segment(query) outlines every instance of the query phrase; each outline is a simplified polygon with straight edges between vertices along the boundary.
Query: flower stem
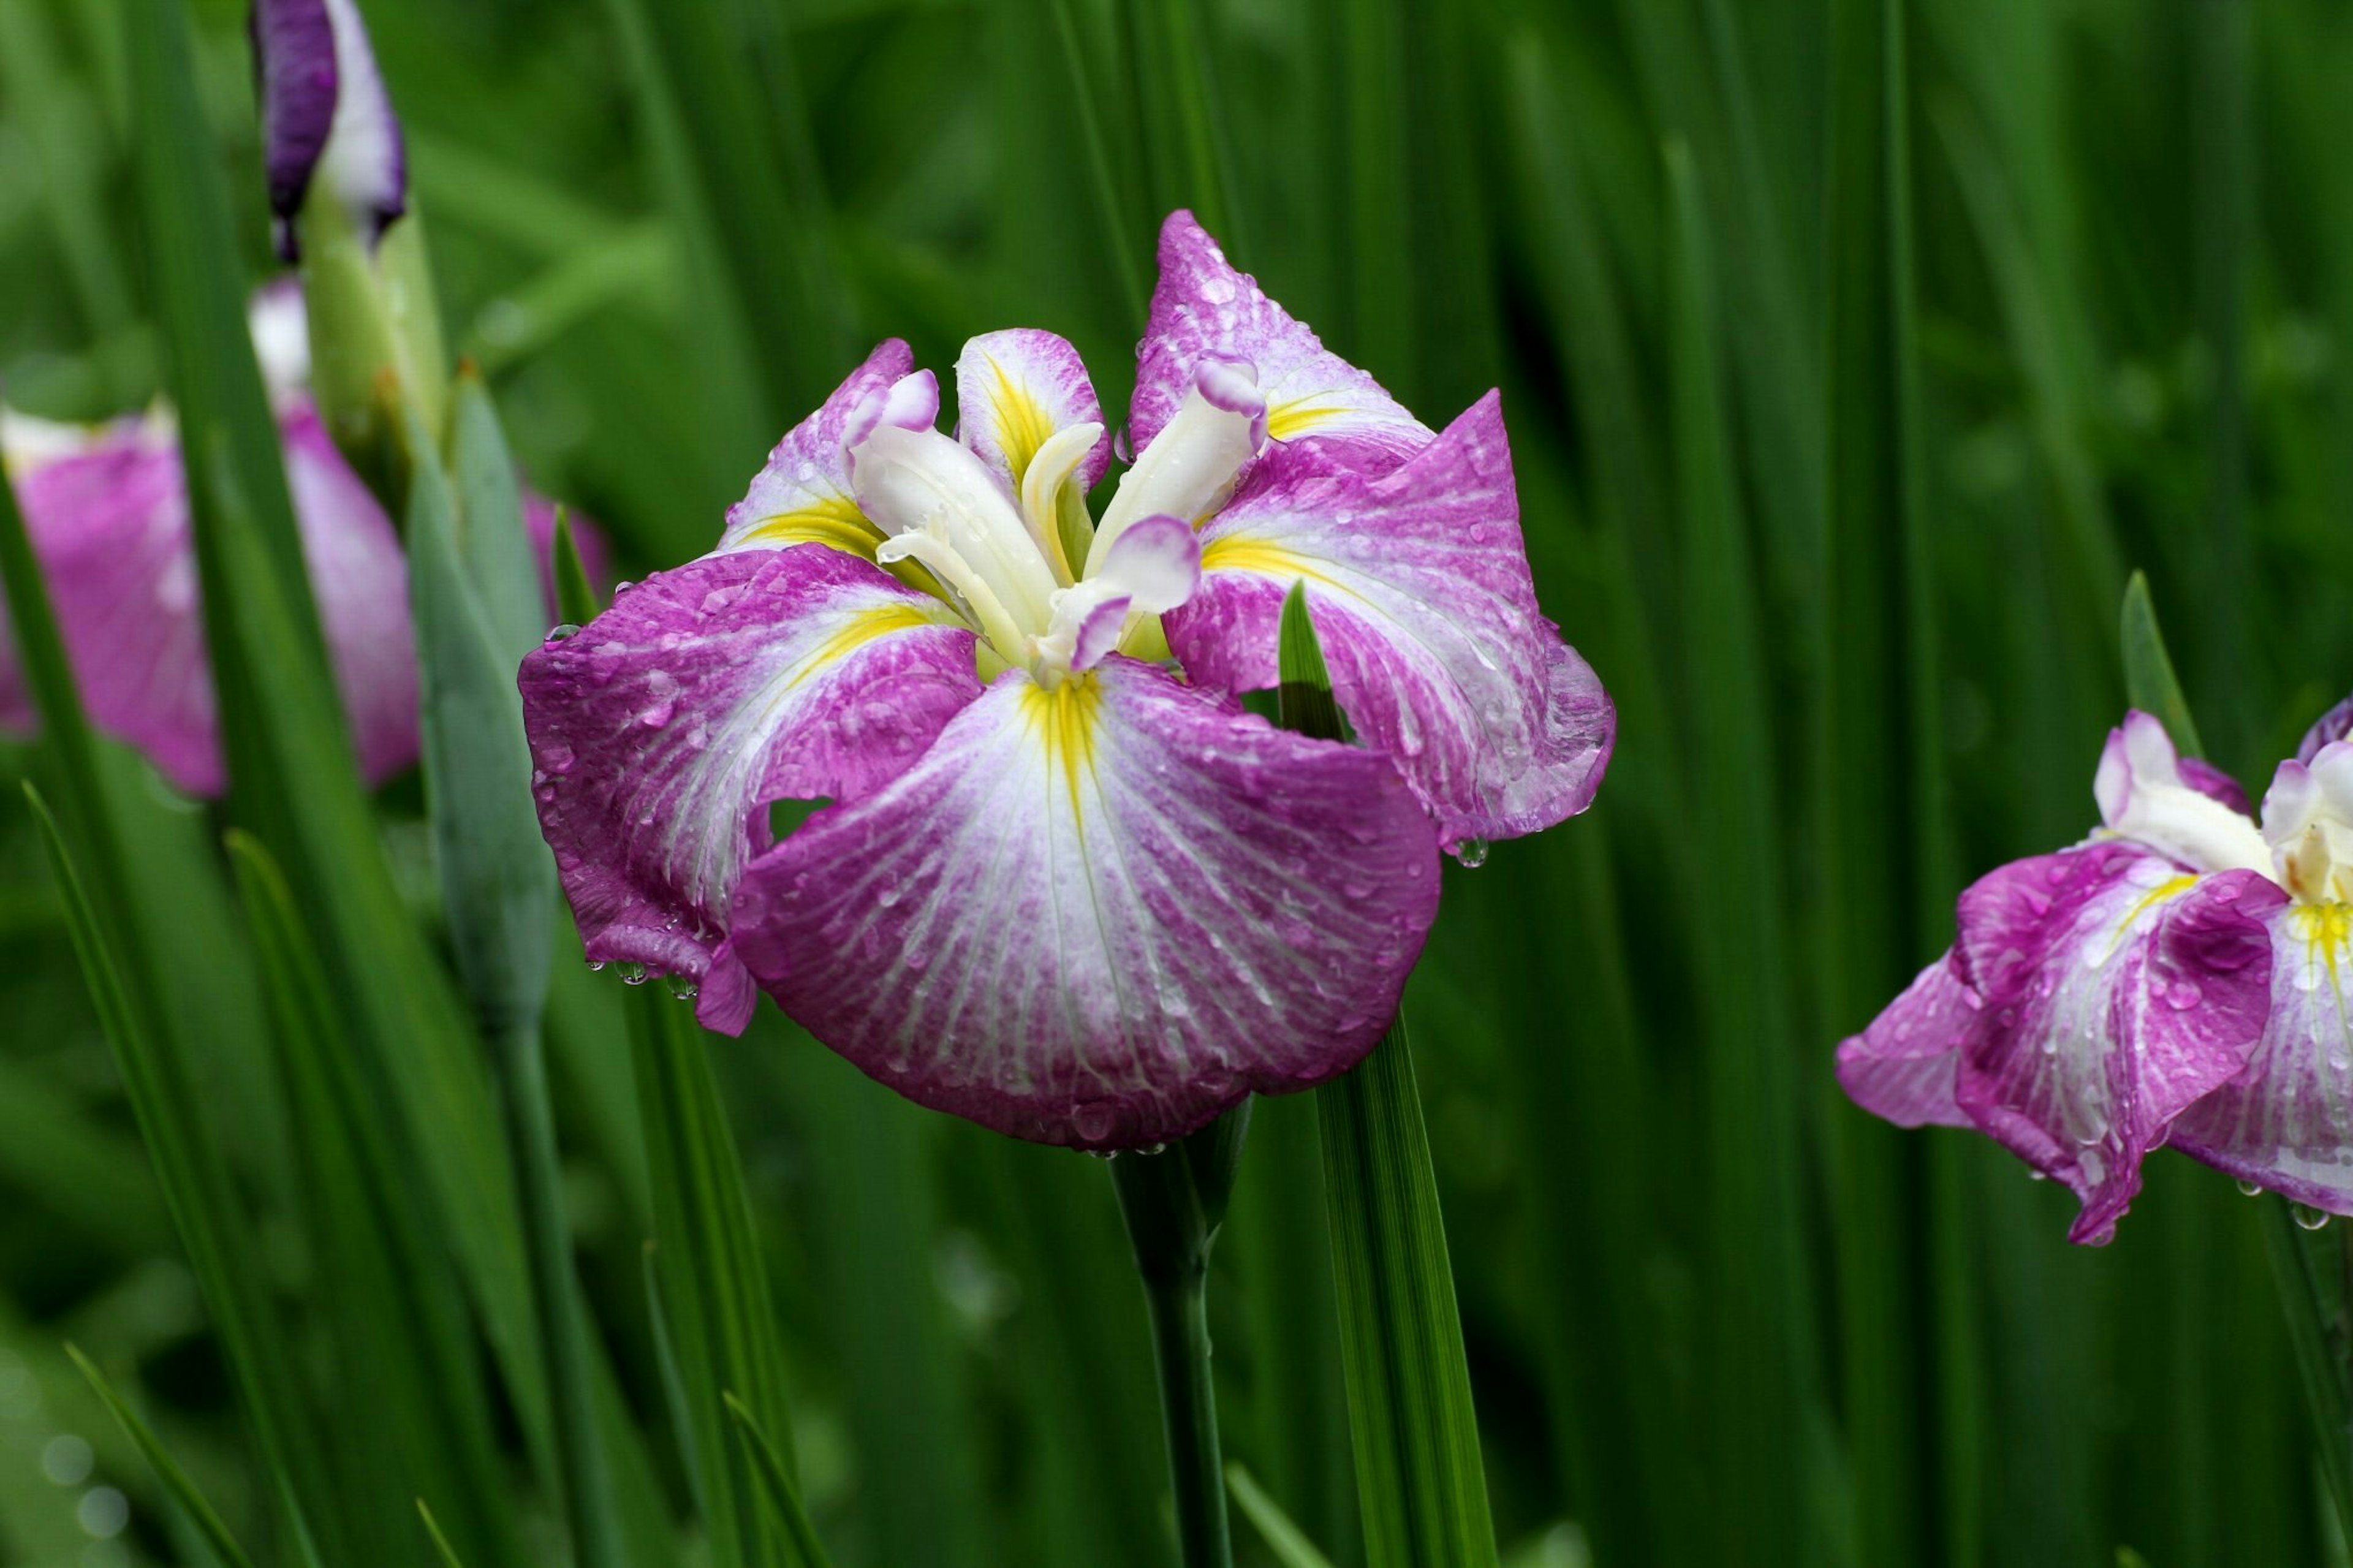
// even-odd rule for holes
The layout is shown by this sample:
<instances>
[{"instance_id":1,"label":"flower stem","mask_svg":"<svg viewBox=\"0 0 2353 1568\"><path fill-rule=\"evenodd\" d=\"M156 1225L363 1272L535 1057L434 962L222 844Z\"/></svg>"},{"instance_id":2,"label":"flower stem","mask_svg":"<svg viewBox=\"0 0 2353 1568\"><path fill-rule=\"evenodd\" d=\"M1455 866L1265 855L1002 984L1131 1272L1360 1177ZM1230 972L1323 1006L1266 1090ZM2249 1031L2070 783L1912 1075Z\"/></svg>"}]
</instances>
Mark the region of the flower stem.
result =
<instances>
[{"instance_id":1,"label":"flower stem","mask_svg":"<svg viewBox=\"0 0 2353 1568\"><path fill-rule=\"evenodd\" d=\"M2261 1204L2265 1246L2274 1271L2318 1451L2318 1460L2342 1531L2353 1531L2353 1402L2349 1402L2341 1352L2332 1349L2327 1329L2328 1314L2315 1271L2285 1198L2267 1198Z\"/></svg>"},{"instance_id":2,"label":"flower stem","mask_svg":"<svg viewBox=\"0 0 2353 1568\"><path fill-rule=\"evenodd\" d=\"M560 1162L541 1042L535 1027L497 1030L492 1047L503 1089L501 1099L518 1193L543 1367L551 1399L555 1452L575 1561L583 1568L628 1568L613 1510L612 1488L591 1388L586 1335L562 1194Z\"/></svg>"},{"instance_id":3,"label":"flower stem","mask_svg":"<svg viewBox=\"0 0 2353 1568\"><path fill-rule=\"evenodd\" d=\"M1113 1162L1113 1177L1145 1292L1153 1335L1182 1568L1231 1568L1231 1545L1212 1373L1206 1300L1209 1253L1223 1215L1249 1115L1248 1102L1163 1153L1124 1153Z\"/></svg>"}]
</instances>

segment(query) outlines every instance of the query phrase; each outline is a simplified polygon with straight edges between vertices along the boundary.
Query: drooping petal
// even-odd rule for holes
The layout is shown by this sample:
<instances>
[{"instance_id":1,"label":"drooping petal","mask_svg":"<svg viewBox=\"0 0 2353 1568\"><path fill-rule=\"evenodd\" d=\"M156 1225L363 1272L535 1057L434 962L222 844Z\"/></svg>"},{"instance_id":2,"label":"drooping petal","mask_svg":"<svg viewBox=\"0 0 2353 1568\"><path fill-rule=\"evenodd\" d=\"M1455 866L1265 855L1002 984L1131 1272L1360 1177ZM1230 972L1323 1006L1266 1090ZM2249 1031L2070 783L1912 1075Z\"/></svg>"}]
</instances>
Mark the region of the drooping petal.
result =
<instances>
[{"instance_id":1,"label":"drooping petal","mask_svg":"<svg viewBox=\"0 0 2353 1568\"><path fill-rule=\"evenodd\" d=\"M2244 794L2225 775L2205 764L2180 757L2160 720L2137 710L2128 711L2122 725L2109 733L2094 779L2094 795L2105 826L2113 833L2133 839L2200 873L2241 868L2269 870L2272 855L2254 822L2246 814Z\"/></svg>"},{"instance_id":2,"label":"drooping petal","mask_svg":"<svg viewBox=\"0 0 2353 1568\"><path fill-rule=\"evenodd\" d=\"M765 807L776 799L858 798L912 763L951 716L977 695L973 636L945 605L842 552L807 544L788 550L708 556L637 584L580 632L528 655L520 676L542 821L592 961L632 962L695 980L704 988L699 1014L708 1026L739 1031L748 1018L751 992L724 950L727 914L742 867L772 841Z\"/></svg>"},{"instance_id":3,"label":"drooping petal","mask_svg":"<svg viewBox=\"0 0 2353 1568\"><path fill-rule=\"evenodd\" d=\"M1250 1092L1302 1089L1353 1066L1386 1027L1437 907L1436 838L1410 792L1379 754L1284 732L1153 668L1117 657L1050 691L1011 671L951 723L922 762L864 802L823 811L745 872L733 936L743 959L789 1014L865 1071L921 1102L1035 1142L1110 1149L1151 1145L1194 1130Z\"/></svg>"},{"instance_id":4,"label":"drooping petal","mask_svg":"<svg viewBox=\"0 0 2353 1568\"><path fill-rule=\"evenodd\" d=\"M929 429L937 419L937 384L928 372L914 372L912 352L901 339L881 343L814 414L782 437L743 500L729 509L723 533L714 552L784 548L805 542L821 542L871 559L883 533L860 509L850 487L849 449L885 423L907 429Z\"/></svg>"},{"instance_id":5,"label":"drooping petal","mask_svg":"<svg viewBox=\"0 0 2353 1568\"><path fill-rule=\"evenodd\" d=\"M1956 1100L1956 1079L1962 1047L1982 1016L1976 998L1957 974L1950 952L1923 970L1905 992L1875 1018L1863 1034L1842 1042L1837 1053L1837 1074L1842 1089L1862 1109L1903 1127L1935 1125L1967 1127L1973 1124Z\"/></svg>"},{"instance_id":6,"label":"drooping petal","mask_svg":"<svg viewBox=\"0 0 2353 1568\"><path fill-rule=\"evenodd\" d=\"M1202 532L1202 584L1189 601L1165 618L1169 645L1195 680L1237 691L1275 685L1281 603L1293 582L1303 582L1340 703L1359 731L1389 753L1439 819L1447 844L1532 833L1584 809L1598 788L1614 741L1614 710L1596 675L1538 609L1524 546L1499 398L1491 393L1404 467L1375 479L1298 456L1267 465Z\"/></svg>"},{"instance_id":7,"label":"drooping petal","mask_svg":"<svg viewBox=\"0 0 2353 1568\"><path fill-rule=\"evenodd\" d=\"M402 132L353 0L256 0L252 37L260 87L266 170L281 253L291 260L296 253L292 224L314 183L320 183L348 211L354 228L373 239L405 210L406 157Z\"/></svg>"},{"instance_id":8,"label":"drooping petal","mask_svg":"<svg viewBox=\"0 0 2353 1568\"><path fill-rule=\"evenodd\" d=\"M217 795L226 785L201 615L185 489L177 448L155 431L124 423L82 454L42 465L21 483L20 500L85 705L99 726L141 750L176 787L196 795ZM305 406L281 418L280 431L300 535L336 684L347 712L364 776L377 784L413 763L417 750L417 683L403 556L389 521Z\"/></svg>"},{"instance_id":9,"label":"drooping petal","mask_svg":"<svg viewBox=\"0 0 2353 1568\"><path fill-rule=\"evenodd\" d=\"M1101 405L1078 351L1061 336L1039 329L1008 329L968 340L956 363L957 438L1000 475L1011 494L1018 496L1031 459L1058 431L1082 425L1104 426ZM1074 468L1082 491L1100 482L1111 458L1110 435L1102 432Z\"/></svg>"},{"instance_id":10,"label":"drooping petal","mask_svg":"<svg viewBox=\"0 0 2353 1568\"><path fill-rule=\"evenodd\" d=\"M2241 1071L2263 1030L2271 995L2271 934L2242 903L2257 875L2242 871L2199 878L2127 841L2107 840L2003 867L1970 888L1960 901L1959 976L1980 998L1989 1022L1967 1039L1958 1070L1957 1101L1984 1131L2040 1170L2067 1183L2084 1203L2070 1239L2105 1242L2139 1189L2141 1159L2164 1142L2179 1114Z\"/></svg>"},{"instance_id":11,"label":"drooping petal","mask_svg":"<svg viewBox=\"0 0 2353 1568\"><path fill-rule=\"evenodd\" d=\"M413 765L419 752L418 684L404 554L387 515L336 448L317 415L306 410L280 421L290 488L301 533L303 551L339 694L350 722L363 775L371 784L381 783Z\"/></svg>"},{"instance_id":12,"label":"drooping petal","mask_svg":"<svg viewBox=\"0 0 2353 1568\"><path fill-rule=\"evenodd\" d=\"M2353 907L2294 903L2269 883L2251 878L2240 908L2264 921L2272 937L2271 1007L2262 1038L2242 1072L2187 1110L2174 1124L2173 1146L2219 1169L2329 1213L2353 1214L2353 1009L2347 992L2353 984Z\"/></svg>"},{"instance_id":13,"label":"drooping petal","mask_svg":"<svg viewBox=\"0 0 2353 1568\"><path fill-rule=\"evenodd\" d=\"M1266 396L1266 432L1278 443L1310 442L1375 466L1391 466L1425 446L1432 435L1369 375L1324 349L1314 332L1266 296L1252 278L1237 271L1189 212L1179 210L1165 222L1159 242L1160 274L1139 356L1135 393L1131 406L1131 436L1137 451L1146 448L1194 387L1202 361L1214 355L1253 365L1257 388Z\"/></svg>"}]
</instances>

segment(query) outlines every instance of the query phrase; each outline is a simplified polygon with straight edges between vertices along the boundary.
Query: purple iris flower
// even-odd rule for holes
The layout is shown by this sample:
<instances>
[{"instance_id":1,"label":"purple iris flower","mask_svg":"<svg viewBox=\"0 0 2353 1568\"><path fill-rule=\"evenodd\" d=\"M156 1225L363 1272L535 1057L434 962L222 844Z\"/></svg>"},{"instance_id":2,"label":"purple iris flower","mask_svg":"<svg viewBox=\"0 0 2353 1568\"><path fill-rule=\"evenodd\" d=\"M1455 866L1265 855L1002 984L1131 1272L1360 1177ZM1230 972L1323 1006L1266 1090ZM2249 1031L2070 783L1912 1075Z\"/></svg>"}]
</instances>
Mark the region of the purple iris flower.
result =
<instances>
[{"instance_id":1,"label":"purple iris flower","mask_svg":"<svg viewBox=\"0 0 2353 1568\"><path fill-rule=\"evenodd\" d=\"M2167 1144L2229 1173L2329 1213L2353 1213L2353 1022L2345 990L2353 978L2353 743L2343 739L2353 705L2339 705L2278 768L2257 823L2236 783L2200 761L2179 757L2159 721L2135 710L2107 740L2094 788L2104 826L2077 847L2000 868L1961 896L1956 944L1837 1056L1840 1082L1861 1107L1901 1125L1974 1126L2075 1192L2083 1204L2070 1239L2103 1244L2139 1189L2142 1158Z\"/></svg>"},{"instance_id":2,"label":"purple iris flower","mask_svg":"<svg viewBox=\"0 0 2353 1568\"><path fill-rule=\"evenodd\" d=\"M315 184L343 205L354 231L373 241L406 207L406 158L402 132L353 0L256 0L249 21L259 89L266 171L280 253L290 261L296 255L295 220Z\"/></svg>"},{"instance_id":3,"label":"purple iris flower","mask_svg":"<svg viewBox=\"0 0 2353 1568\"><path fill-rule=\"evenodd\" d=\"M1236 271L1188 213L1169 218L1130 419L1135 455L1097 521L1086 502L1114 455L1101 406L1076 351L1053 333L1017 329L972 339L956 363L957 433L938 432L938 384L889 341L776 448L710 554L625 592L598 620L529 656L521 673L543 826L593 961L628 962L699 984L702 1023L740 1032L762 986L820 1040L908 1097L1024 1138L1096 1149L1150 1145L1194 1130L1250 1092L1303 1089L1353 1066L1386 1028L1436 910L1440 847L1536 831L1586 807L1607 765L1615 718L1599 681L1535 605L1496 395L1434 434ZM1276 684L1279 609L1301 583L1360 748L1290 734L1247 712L1232 694ZM787 798L831 802L777 842L767 808Z\"/></svg>"},{"instance_id":4,"label":"purple iris flower","mask_svg":"<svg viewBox=\"0 0 2353 1568\"><path fill-rule=\"evenodd\" d=\"M96 724L145 753L174 785L195 796L218 795L227 784L201 619L187 491L173 419L161 414L91 428L56 425L0 410L0 443L83 700ZM302 385L309 364L301 293L283 284L256 295L250 322L277 415L291 500L329 655L364 778L375 784L406 770L418 756L418 685L402 548L389 518L329 438ZM36 719L0 616L0 729L27 731ZM544 569L552 543L554 505L526 491L524 510ZM592 576L603 572L602 541L585 526L576 534Z\"/></svg>"}]
</instances>

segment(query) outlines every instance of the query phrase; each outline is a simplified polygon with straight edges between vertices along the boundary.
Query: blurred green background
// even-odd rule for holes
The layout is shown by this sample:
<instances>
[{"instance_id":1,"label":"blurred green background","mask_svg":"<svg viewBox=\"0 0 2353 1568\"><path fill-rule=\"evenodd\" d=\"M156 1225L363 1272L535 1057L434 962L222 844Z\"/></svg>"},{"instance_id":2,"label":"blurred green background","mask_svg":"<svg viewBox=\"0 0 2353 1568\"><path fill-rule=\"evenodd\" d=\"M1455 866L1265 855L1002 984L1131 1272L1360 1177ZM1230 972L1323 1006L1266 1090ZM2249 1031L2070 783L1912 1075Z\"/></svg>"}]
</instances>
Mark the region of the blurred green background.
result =
<instances>
[{"instance_id":1,"label":"blurred green background","mask_svg":"<svg viewBox=\"0 0 2353 1568\"><path fill-rule=\"evenodd\" d=\"M2158 1567L2337 1561L2252 1206L2204 1168L2161 1157L2114 1247L2068 1248L2070 1201L1981 1140L1873 1125L1837 1095L1830 1051L1949 940L1951 899L1975 870L2081 836L2101 736L2121 710L2116 615L2127 572L2146 568L2208 742L2251 788L2353 677L2353 12L2316 0L994 0L988 4L797 0L382 0L364 7L411 143L451 337L486 369L532 481L601 521L630 577L700 552L776 437L886 333L944 370L965 334L1012 323L1052 327L1083 348L1108 407L1124 407L1159 217L1193 205L1244 269L1433 425L1502 385L1540 595L1619 700L1618 761L1590 816L1448 874L1444 916L1409 998L1501 1535L1514 1563L2110 1563L2127 1547ZM810 1511L845 1565L1159 1562L1165 1487L1143 1310L1103 1170L923 1112L872 1086L766 1011L741 1042L712 1041L776 1295ZM30 817L0 795L0 1563L55 1568L209 1561L60 1352L70 1338L107 1367L250 1541L268 1531L231 1385L90 1008ZM108 0L0 0L0 387L34 413L94 418L146 403L160 383L130 175L124 9ZM1338 1563L1356 1550L1311 1110L1262 1103L1213 1286L1226 1447ZM227 1150L294 1355L333 1421L396 1420L338 1381L259 992L210 812L142 781L133 847L183 1013L202 1023L201 1108ZM559 959L550 1037L582 1267L659 1505L689 1513L641 1273L651 1210L619 983ZM256 281L270 272L241 2L193 0L207 105ZM421 923L438 919L414 782L381 801L384 842ZM554 1531L498 1379L486 1373L497 1465L536 1552ZM39 773L39 747L0 742L0 776ZM2334 1278L2341 1226L2306 1243Z\"/></svg>"}]
</instances>

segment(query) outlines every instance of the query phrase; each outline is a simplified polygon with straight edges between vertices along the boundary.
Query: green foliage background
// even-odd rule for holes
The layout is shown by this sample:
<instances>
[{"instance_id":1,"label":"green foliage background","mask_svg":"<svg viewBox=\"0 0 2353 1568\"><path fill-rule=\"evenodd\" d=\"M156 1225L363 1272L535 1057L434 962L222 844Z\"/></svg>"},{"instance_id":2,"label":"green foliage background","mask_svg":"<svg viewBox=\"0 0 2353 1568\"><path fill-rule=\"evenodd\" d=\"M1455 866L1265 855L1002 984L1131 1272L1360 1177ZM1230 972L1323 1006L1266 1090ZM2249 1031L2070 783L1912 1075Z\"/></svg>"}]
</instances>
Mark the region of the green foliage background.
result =
<instances>
[{"instance_id":1,"label":"green foliage background","mask_svg":"<svg viewBox=\"0 0 2353 1568\"><path fill-rule=\"evenodd\" d=\"M2113 1248L2066 1247L2067 1200L1980 1140L1878 1127L1837 1095L1830 1052L1949 939L1951 898L1975 869L2081 836L2100 738L2122 707L2116 616L2128 570L2145 567L2211 754L2253 786L2353 677L2353 16L2318 0L409 0L364 7L409 138L451 337L483 367L533 482L600 520L632 577L701 552L774 439L885 333L944 368L968 332L1039 324L1079 342L1110 407L1124 406L1158 217L1189 204L1271 292L1434 425L1501 384L1541 596L1620 700L1619 758L1590 816L1460 870L1409 1002L1500 1532L1515 1563L1833 1564L2325 1562L2331 1540L2253 1207L2217 1174L2165 1156ZM766 1014L741 1042L710 1042L765 1267L802 1494L837 1563L938 1565L1155 1562L1165 1490L1143 1307L1103 1170L914 1110ZM111 752L138 922L159 937L164 999L192 1043L187 1105L226 1152L247 1279L283 1327L271 1350L315 1420L345 1565L435 1562L409 1499L443 1483L483 1506L452 1538L544 1558L557 1537L479 1218L452 1198L504 1164L412 1082L286 1073L224 826ZM0 1563L213 1562L62 1352L90 1351L263 1562L290 1562L250 1432L86 993L34 820L12 788L0 805ZM99 418L157 394L153 253L132 181L133 6L109 0L0 0L0 376L14 405ZM1313 1113L1298 1100L1261 1106L1212 1289L1227 1449L1336 1562L1356 1553ZM612 1455L639 1542L691 1511L642 1247L692 1157L641 1137L629 1015L684 1010L585 971L565 936L550 1008L551 1064L582 1268L628 1445ZM253 280L269 272L241 3L192 0L205 107ZM415 783L377 803L394 886L428 935L439 918ZM343 1297L333 1214L387 1214L401 1301ZM91 1486L129 1494L131 1528L91 1545ZM337 1104L382 1134L341 1152L313 1120ZM57 778L47 745L4 743L0 774ZM358 1378L366 1343L416 1352ZM2336 1230L2304 1244L2335 1274Z\"/></svg>"}]
</instances>

